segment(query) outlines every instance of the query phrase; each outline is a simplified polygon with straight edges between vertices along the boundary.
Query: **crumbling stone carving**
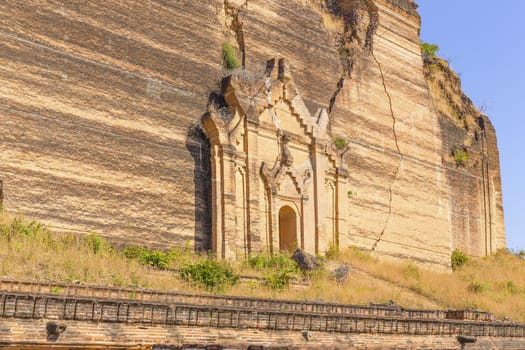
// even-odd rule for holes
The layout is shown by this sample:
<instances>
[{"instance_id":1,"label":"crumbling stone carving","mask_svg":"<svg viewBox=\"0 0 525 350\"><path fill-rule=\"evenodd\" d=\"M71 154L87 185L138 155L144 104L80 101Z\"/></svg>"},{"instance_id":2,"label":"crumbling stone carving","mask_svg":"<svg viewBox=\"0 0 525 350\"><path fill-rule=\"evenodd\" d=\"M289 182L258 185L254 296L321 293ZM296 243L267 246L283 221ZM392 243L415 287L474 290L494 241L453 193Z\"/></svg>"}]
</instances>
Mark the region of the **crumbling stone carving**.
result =
<instances>
[{"instance_id":1,"label":"crumbling stone carving","mask_svg":"<svg viewBox=\"0 0 525 350\"><path fill-rule=\"evenodd\" d=\"M210 105L208 112L203 119L203 125L211 144L212 190L212 246L217 256L225 258L237 258L240 253L246 254L263 250L269 251L286 250L298 247L309 253L323 252L331 245L337 245L339 235L347 233L347 201L338 198L345 198L348 173L342 151L331 148L332 138L329 132L329 115L323 108L313 115L307 109L295 85L288 63L283 58L268 60L265 74L257 78L242 70L235 72L224 80L222 95ZM330 191L324 191L324 185L327 180L332 184Z\"/></svg>"}]
</instances>

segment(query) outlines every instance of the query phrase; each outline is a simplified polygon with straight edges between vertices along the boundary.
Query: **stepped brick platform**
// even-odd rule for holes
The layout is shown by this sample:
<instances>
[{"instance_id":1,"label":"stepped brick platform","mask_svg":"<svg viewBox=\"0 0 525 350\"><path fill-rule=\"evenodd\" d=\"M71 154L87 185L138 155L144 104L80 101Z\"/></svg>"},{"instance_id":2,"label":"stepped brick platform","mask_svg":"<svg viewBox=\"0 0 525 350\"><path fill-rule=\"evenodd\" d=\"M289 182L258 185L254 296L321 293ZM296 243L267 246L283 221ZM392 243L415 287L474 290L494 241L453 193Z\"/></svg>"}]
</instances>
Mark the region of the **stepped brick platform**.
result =
<instances>
[{"instance_id":1,"label":"stepped brick platform","mask_svg":"<svg viewBox=\"0 0 525 350\"><path fill-rule=\"evenodd\" d=\"M477 310L432 310L408 309L393 305L386 305L376 304L369 306L313 301L306 302L300 301L257 298L250 298L231 296L196 294L177 292L167 292L137 288L120 288L78 284L47 282L21 281L0 279L0 290L9 292L22 293L30 293L60 295L72 297L90 297L116 299L131 299L138 301L200 305L226 306L257 309L295 311L335 314L404 317L423 319L443 319L489 321L495 321L495 316L490 313Z\"/></svg>"},{"instance_id":2,"label":"stepped brick platform","mask_svg":"<svg viewBox=\"0 0 525 350\"><path fill-rule=\"evenodd\" d=\"M235 349L276 348L285 349L327 347L354 349L489 349L495 348L520 349L525 348L525 324L496 321L491 314L475 311L410 310L394 306L359 306L330 303L275 300L165 292L125 288L113 288L55 283L23 282L0 280L0 347L25 348L65 348L100 349L105 348L142 349L231 348Z\"/></svg>"}]
</instances>

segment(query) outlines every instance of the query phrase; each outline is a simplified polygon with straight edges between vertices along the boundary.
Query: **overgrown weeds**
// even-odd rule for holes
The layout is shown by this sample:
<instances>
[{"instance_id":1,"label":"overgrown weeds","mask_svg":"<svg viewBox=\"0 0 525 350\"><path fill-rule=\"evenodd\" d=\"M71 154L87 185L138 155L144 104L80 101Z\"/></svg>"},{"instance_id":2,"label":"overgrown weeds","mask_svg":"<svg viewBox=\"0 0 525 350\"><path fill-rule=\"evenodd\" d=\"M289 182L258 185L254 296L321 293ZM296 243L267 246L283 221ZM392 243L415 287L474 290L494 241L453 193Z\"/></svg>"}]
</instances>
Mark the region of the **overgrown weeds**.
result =
<instances>
[{"instance_id":1,"label":"overgrown weeds","mask_svg":"<svg viewBox=\"0 0 525 350\"><path fill-rule=\"evenodd\" d=\"M411 263L401 263L394 261L380 260L354 247L346 250L340 254L340 260L377 278L387 281L393 285L408 289L420 295L433 301L442 308L462 309L467 308L478 308L492 312L501 318L505 316L518 321L525 321L525 267L525 261L518 256L502 249L497 254L483 258L469 258L457 249L452 255L453 272L439 272Z\"/></svg>"},{"instance_id":2,"label":"overgrown weeds","mask_svg":"<svg viewBox=\"0 0 525 350\"><path fill-rule=\"evenodd\" d=\"M425 43L427 42L422 42L420 45L421 51L423 55L424 56L428 57L432 57L432 58L437 56L437 52L439 51L439 46L435 44Z\"/></svg>"},{"instance_id":3,"label":"overgrown weeds","mask_svg":"<svg viewBox=\"0 0 525 350\"><path fill-rule=\"evenodd\" d=\"M114 248L106 239L95 233L83 236L72 234L62 234L54 233L44 225L36 221L26 220L21 215L11 216L5 213L0 213L0 277L49 281L84 283L112 286L139 286L153 288L163 288L169 284L171 288L180 287L181 283L171 275L157 276L150 268L143 266L139 260L129 259L120 251Z\"/></svg>"},{"instance_id":4,"label":"overgrown weeds","mask_svg":"<svg viewBox=\"0 0 525 350\"><path fill-rule=\"evenodd\" d=\"M344 139L340 137L338 137L334 139L333 142L337 149L341 150L345 148L347 146L348 142Z\"/></svg>"},{"instance_id":5,"label":"overgrown weeds","mask_svg":"<svg viewBox=\"0 0 525 350\"><path fill-rule=\"evenodd\" d=\"M452 272L437 272L412 262L395 262L382 260L364 250L354 247L342 249L324 258L325 268L316 273L303 276L297 270L295 263L285 255L262 254L253 256L242 263L232 263L215 260L212 256L194 254L189 246L164 252L136 246L123 249L112 247L108 240L95 233L85 236L54 233L41 223L16 216L0 214L0 278L64 282L86 283L107 286L126 287L130 286L173 291L224 293L243 296L270 297L284 299L319 300L357 304L366 304L371 301L382 303L392 300L403 306L414 308L478 308L495 313L499 317L507 316L517 321L525 322L525 261L519 252L511 253L505 250L485 258L470 258ZM351 269L345 281L337 282L330 278L330 270L344 264ZM292 280L307 277L310 286L293 285ZM248 283L240 283L239 275L255 276ZM57 287L52 293L60 294L61 290ZM173 269L181 271L174 274Z\"/></svg>"},{"instance_id":6,"label":"overgrown weeds","mask_svg":"<svg viewBox=\"0 0 525 350\"><path fill-rule=\"evenodd\" d=\"M227 261L218 261L210 258L197 263L189 263L182 267L181 272L181 277L185 280L203 288L210 292L219 293L223 293L226 288L236 285L239 281L239 275L234 272L232 267Z\"/></svg>"},{"instance_id":7,"label":"overgrown weeds","mask_svg":"<svg viewBox=\"0 0 525 350\"><path fill-rule=\"evenodd\" d=\"M112 245L105 239L101 237L95 232L94 232L86 236L85 236L84 240L87 247L89 249L94 253L92 254L98 254L111 253L113 249Z\"/></svg>"},{"instance_id":8,"label":"overgrown weeds","mask_svg":"<svg viewBox=\"0 0 525 350\"><path fill-rule=\"evenodd\" d=\"M283 291L289 287L291 281L294 277L293 276L297 271L293 269L285 269L273 271L263 276L264 281L264 285L268 287L273 290Z\"/></svg>"},{"instance_id":9,"label":"overgrown weeds","mask_svg":"<svg viewBox=\"0 0 525 350\"><path fill-rule=\"evenodd\" d=\"M272 254L268 254L262 253L263 254L252 255L246 260L245 265L255 269L259 271L266 269L289 269L296 270L297 266L296 262L287 256L279 253Z\"/></svg>"},{"instance_id":10,"label":"overgrown weeds","mask_svg":"<svg viewBox=\"0 0 525 350\"><path fill-rule=\"evenodd\" d=\"M289 257L280 253L272 254L263 254L265 253L251 256L245 261L245 266L255 269L258 273L263 275L263 284L270 289L280 291L287 289L293 279L297 277L298 273L298 267L295 261Z\"/></svg>"},{"instance_id":11,"label":"overgrown weeds","mask_svg":"<svg viewBox=\"0 0 525 350\"><path fill-rule=\"evenodd\" d=\"M460 250L456 249L452 252L451 257L451 266L453 270L457 270L468 262L468 256Z\"/></svg>"},{"instance_id":12,"label":"overgrown weeds","mask_svg":"<svg viewBox=\"0 0 525 350\"><path fill-rule=\"evenodd\" d=\"M469 159L469 155L467 151L461 148L456 148L453 153L455 163L459 165L464 166L468 163Z\"/></svg>"},{"instance_id":13,"label":"overgrown weeds","mask_svg":"<svg viewBox=\"0 0 525 350\"><path fill-rule=\"evenodd\" d=\"M225 69L229 70L233 70L241 67L241 63L237 56L235 49L229 42L224 42L222 48L222 64Z\"/></svg>"}]
</instances>

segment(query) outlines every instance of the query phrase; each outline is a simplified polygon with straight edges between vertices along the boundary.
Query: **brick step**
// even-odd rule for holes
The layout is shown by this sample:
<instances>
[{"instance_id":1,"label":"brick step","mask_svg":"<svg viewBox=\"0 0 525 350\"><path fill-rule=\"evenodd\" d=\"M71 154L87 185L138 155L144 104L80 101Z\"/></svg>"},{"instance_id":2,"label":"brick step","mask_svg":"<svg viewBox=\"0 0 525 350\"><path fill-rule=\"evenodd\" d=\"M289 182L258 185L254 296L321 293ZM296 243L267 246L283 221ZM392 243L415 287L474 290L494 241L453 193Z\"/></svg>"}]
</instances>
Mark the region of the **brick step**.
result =
<instances>
[{"instance_id":1,"label":"brick step","mask_svg":"<svg viewBox=\"0 0 525 350\"><path fill-rule=\"evenodd\" d=\"M301 301L242 297L184 293L185 292L169 292L135 288L121 288L67 283L49 282L23 281L0 279L0 291L8 292L45 294L61 296L99 298L148 302L172 303L211 306L228 306L240 308L247 308L261 310L271 310L293 312L310 312L319 314L381 316L403 317L407 318L443 320L448 319L472 321L495 321L494 314L473 310L430 310L408 309L402 308L396 305L372 305L368 306L312 301Z\"/></svg>"}]
</instances>

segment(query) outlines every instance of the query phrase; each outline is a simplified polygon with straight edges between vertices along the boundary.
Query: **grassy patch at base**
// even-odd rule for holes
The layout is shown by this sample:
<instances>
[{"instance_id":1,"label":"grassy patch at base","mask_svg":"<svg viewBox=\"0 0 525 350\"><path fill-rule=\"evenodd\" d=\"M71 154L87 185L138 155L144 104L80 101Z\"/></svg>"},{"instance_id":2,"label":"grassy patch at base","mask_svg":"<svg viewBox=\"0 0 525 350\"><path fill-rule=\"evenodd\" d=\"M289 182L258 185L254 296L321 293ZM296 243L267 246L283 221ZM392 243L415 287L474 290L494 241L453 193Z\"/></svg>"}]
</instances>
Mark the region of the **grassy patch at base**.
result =
<instances>
[{"instance_id":1,"label":"grassy patch at base","mask_svg":"<svg viewBox=\"0 0 525 350\"><path fill-rule=\"evenodd\" d=\"M256 255L244 262L218 262L211 256L194 254L189 247L171 249L165 252L139 247L130 247L120 250L115 248L105 239L94 233L86 236L54 233L41 223L2 213L0 217L0 278L83 283L105 286L128 287L133 286L168 291L180 291L204 293L219 293L242 296L286 299L327 301L353 304L384 303L392 300L401 305L408 308L479 309L492 312L501 318L505 316L525 323L525 260L504 250L495 255L479 259L471 258L452 272L437 272L410 262L398 262L384 261L354 247L339 250L332 258L326 258L321 271L305 276L299 274L288 257L280 255ZM329 268L343 263L351 268L347 280L338 283L330 278ZM289 285L291 279L309 279L309 285ZM239 275L248 275L259 278L237 284Z\"/></svg>"}]
</instances>

